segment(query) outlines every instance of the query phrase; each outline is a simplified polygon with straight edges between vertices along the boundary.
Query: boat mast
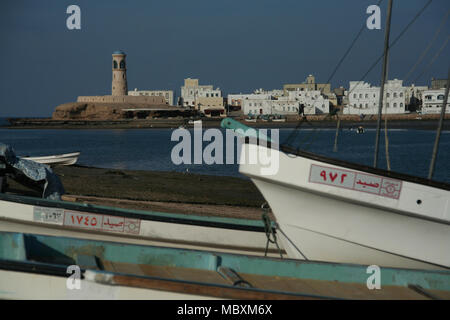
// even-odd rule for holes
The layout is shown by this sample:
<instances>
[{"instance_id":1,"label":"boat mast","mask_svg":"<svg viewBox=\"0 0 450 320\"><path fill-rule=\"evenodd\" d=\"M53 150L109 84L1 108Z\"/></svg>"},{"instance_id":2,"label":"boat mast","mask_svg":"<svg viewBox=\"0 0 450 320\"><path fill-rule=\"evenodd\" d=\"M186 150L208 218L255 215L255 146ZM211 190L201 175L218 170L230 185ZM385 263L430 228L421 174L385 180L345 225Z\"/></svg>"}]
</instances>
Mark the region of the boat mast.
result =
<instances>
[{"instance_id":1,"label":"boat mast","mask_svg":"<svg viewBox=\"0 0 450 320\"><path fill-rule=\"evenodd\" d=\"M373 165L376 169L378 160L379 142L380 133L382 110L383 103L384 85L386 80L388 59L389 41L390 30L391 18L392 6L393 0L389 0L388 4L387 13L386 28L385 32L384 53L383 66L380 91L379 104L377 123L376 139L375 144L374 164Z\"/></svg>"},{"instance_id":2,"label":"boat mast","mask_svg":"<svg viewBox=\"0 0 450 320\"><path fill-rule=\"evenodd\" d=\"M450 81L450 68L449 66L448 72L447 81L444 100L443 103L441 110L440 118L437 130L435 142L433 150L432 157L429 170L428 179L432 179L436 159L438 151L441 132L443 126L443 122L445 115L447 102L448 100Z\"/></svg>"}]
</instances>

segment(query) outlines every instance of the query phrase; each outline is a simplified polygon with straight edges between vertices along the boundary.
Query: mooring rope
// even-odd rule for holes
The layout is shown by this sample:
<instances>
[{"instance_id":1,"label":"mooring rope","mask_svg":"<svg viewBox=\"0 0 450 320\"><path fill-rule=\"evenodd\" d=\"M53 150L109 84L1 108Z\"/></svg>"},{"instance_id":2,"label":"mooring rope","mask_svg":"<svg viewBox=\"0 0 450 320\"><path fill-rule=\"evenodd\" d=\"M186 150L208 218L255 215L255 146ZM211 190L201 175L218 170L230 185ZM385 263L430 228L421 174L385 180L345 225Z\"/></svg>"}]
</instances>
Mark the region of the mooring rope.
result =
<instances>
[{"instance_id":1,"label":"mooring rope","mask_svg":"<svg viewBox=\"0 0 450 320\"><path fill-rule=\"evenodd\" d=\"M281 249L278 244L276 235L274 230L280 231L281 233L292 245L300 254L304 259L304 260L308 260L306 256L303 253L294 243L282 230L276 222L272 221L268 215L268 212L270 208L266 201L261 207L263 211L262 217L264 224L267 240L265 254L267 257L269 243L274 243L277 247L281 258L283 258ZM272 235L272 240L271 238Z\"/></svg>"},{"instance_id":2,"label":"mooring rope","mask_svg":"<svg viewBox=\"0 0 450 320\"><path fill-rule=\"evenodd\" d=\"M278 250L281 259L283 258L281 250L278 244L276 235L272 226L272 222L269 216L268 215L269 208L267 202L266 202L260 207L263 209L262 220L263 220L266 237L267 239L265 251L265 255L263 256L267 257L268 251L269 243L271 243L275 244Z\"/></svg>"}]
</instances>

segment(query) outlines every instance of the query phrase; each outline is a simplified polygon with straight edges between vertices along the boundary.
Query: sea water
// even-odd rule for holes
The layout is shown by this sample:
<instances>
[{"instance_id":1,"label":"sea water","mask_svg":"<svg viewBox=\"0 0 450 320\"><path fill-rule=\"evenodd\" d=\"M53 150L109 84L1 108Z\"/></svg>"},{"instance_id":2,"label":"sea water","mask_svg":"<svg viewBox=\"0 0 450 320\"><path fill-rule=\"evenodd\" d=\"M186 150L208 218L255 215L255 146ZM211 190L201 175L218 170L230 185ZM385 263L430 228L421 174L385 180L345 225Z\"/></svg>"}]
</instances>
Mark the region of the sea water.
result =
<instances>
[{"instance_id":1,"label":"sea water","mask_svg":"<svg viewBox=\"0 0 450 320\"><path fill-rule=\"evenodd\" d=\"M27 129L23 130L0 128L0 142L11 145L19 156L34 156L58 154L80 151L81 155L77 164L106 168L141 170L188 172L212 175L223 175L243 177L238 171L238 164L217 164L209 165L205 164L175 165L171 160L171 150L179 141L171 141L172 129L106 129L96 130L84 129L80 130L60 129ZM338 147L337 153L333 151L335 134L335 129L303 129L298 132L294 144L304 150L331 157L365 165L372 165L373 160L375 137L375 129L367 129L363 135L347 129L343 129L339 132ZM436 132L429 130L403 129L393 129L388 131L391 170L412 175L423 177L427 177ZM434 180L450 183L450 131L443 131L441 136L439 153L435 168ZM384 137L382 130L380 138L379 168L386 168ZM282 142L291 134L293 129L280 129L280 142ZM210 142L203 142L204 147Z\"/></svg>"}]
</instances>

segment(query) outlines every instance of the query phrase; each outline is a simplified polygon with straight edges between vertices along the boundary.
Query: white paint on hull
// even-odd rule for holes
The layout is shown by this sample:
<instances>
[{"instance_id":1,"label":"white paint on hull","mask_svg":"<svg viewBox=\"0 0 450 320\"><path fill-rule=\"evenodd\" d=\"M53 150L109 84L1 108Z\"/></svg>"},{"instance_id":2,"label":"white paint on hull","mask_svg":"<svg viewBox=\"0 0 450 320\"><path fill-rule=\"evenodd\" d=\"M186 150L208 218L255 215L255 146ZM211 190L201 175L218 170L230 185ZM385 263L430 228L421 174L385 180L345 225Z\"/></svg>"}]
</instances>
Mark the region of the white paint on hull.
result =
<instances>
[{"instance_id":1,"label":"white paint on hull","mask_svg":"<svg viewBox=\"0 0 450 320\"><path fill-rule=\"evenodd\" d=\"M150 289L146 289L112 285L107 285L85 280L81 280L81 286L79 290L75 289L69 290L66 285L67 278L23 272L0 270L0 299L53 300L126 300L130 299L135 300L178 300L201 299L214 299L210 297Z\"/></svg>"},{"instance_id":2,"label":"white paint on hull","mask_svg":"<svg viewBox=\"0 0 450 320\"><path fill-rule=\"evenodd\" d=\"M76 228L63 225L63 219L52 221L35 221L34 212L34 206L10 201L0 201L0 231L28 233L57 236L74 237L78 238L139 244L189 248L194 249L236 253L263 256L267 239L264 232L258 232L217 228L213 227L145 220L140 220L139 234L127 234L115 232L107 232L103 230ZM268 256L279 257L278 252L269 252ZM271 244L269 249L275 249L275 245Z\"/></svg>"},{"instance_id":3,"label":"white paint on hull","mask_svg":"<svg viewBox=\"0 0 450 320\"><path fill-rule=\"evenodd\" d=\"M398 199L389 198L378 195L328 185L311 183L309 179L311 165L322 165L339 169L343 168L300 157L289 156L280 152L280 169L276 175L268 176L261 175L259 165L240 164L240 172L251 178L270 205L281 228L297 247L303 251L307 258L313 260L340 262L408 268L421 268L434 269L437 265L450 268L450 234L449 191L402 181L402 190ZM292 258L303 258L288 241L284 241L284 246ZM247 152L257 152L261 146L243 145ZM405 214L414 215L443 220L443 222L427 220ZM423 206L416 203L417 196L422 200Z\"/></svg>"}]
</instances>

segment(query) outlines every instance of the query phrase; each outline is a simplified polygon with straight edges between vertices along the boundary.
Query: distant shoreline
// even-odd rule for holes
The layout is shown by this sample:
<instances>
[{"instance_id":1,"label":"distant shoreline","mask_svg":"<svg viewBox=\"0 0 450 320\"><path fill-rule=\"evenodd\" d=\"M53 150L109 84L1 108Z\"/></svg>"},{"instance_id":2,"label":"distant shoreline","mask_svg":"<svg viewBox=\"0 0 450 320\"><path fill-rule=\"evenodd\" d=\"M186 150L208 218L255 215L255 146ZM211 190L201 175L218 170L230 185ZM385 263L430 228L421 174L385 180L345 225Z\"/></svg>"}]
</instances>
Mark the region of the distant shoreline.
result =
<instances>
[{"instance_id":1,"label":"distant shoreline","mask_svg":"<svg viewBox=\"0 0 450 320\"><path fill-rule=\"evenodd\" d=\"M193 128L193 124L187 124L187 120L181 119L172 119L112 120L56 120L40 118L36 119L28 118L12 118L11 124L0 125L0 128L15 129L117 129L175 129L181 126L188 128ZM397 116L388 119L388 127L392 129L408 129L435 130L438 125L438 115L413 115L407 115L407 117ZM241 122L250 127L259 128L295 128L299 121L274 122L270 122L258 120L257 122L248 122L240 120ZM355 117L341 116L340 128L345 129L361 125L367 128L376 128L376 120L372 119L356 120ZM336 128L337 124L337 120L322 120L323 117L313 116L307 117L309 123L303 123L301 128ZM220 128L221 119L202 119L202 128ZM444 124L443 130L450 130L450 114L447 114Z\"/></svg>"}]
</instances>

